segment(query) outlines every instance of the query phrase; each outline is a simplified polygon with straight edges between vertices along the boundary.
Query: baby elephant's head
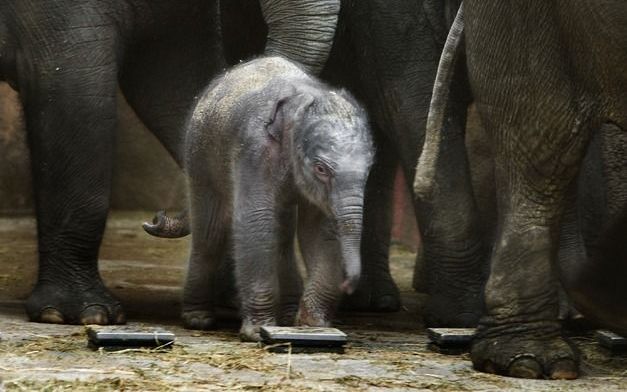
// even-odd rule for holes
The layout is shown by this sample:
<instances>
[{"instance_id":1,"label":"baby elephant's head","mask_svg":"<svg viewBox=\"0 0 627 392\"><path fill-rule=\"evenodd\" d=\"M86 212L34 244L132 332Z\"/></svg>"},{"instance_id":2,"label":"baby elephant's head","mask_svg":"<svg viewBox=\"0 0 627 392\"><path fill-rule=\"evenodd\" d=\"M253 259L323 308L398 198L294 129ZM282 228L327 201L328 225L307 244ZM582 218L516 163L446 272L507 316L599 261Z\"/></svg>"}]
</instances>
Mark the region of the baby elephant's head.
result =
<instances>
[{"instance_id":1,"label":"baby elephant's head","mask_svg":"<svg viewBox=\"0 0 627 392\"><path fill-rule=\"evenodd\" d=\"M342 289L350 294L357 285L361 271L360 244L362 230L364 195L367 178L373 161L374 151L371 134L366 113L349 93L342 91L333 91L329 89L311 88L289 98L290 114L293 114L289 153L294 180L300 193L313 204L334 220L342 252L345 277Z\"/></svg>"}]
</instances>

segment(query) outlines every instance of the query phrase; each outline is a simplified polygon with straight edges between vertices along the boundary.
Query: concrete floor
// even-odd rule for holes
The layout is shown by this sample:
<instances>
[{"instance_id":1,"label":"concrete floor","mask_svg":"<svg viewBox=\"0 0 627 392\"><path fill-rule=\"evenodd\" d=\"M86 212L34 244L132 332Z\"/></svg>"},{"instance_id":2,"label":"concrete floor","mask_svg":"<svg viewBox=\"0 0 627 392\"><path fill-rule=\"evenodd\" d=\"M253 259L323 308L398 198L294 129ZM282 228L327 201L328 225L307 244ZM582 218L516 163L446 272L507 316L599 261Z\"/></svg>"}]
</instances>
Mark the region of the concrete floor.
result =
<instances>
[{"instance_id":1,"label":"concrete floor","mask_svg":"<svg viewBox=\"0 0 627 392\"><path fill-rule=\"evenodd\" d=\"M272 354L255 344L238 342L236 321L225 320L218 331L204 332L183 330L178 322L180 288L188 240L166 240L151 238L142 232L140 224L151 217L150 213L114 213L110 219L101 254L101 271L107 285L124 302L130 321L126 328L137 329L165 328L178 335L174 348L164 352L133 350L116 353L94 351L86 348L85 327L27 323L21 304L32 286L36 269L35 223L32 218L0 218L0 376L0 390L98 390L209 390L240 389L273 390L436 390L440 391L503 390L564 391L569 390L627 390L627 357L613 356L599 348L589 336L577 336L572 339L582 352L583 378L573 381L518 380L483 374L472 370L467 354L452 356L437 354L426 350L427 340L419 318L423 297L411 290L411 274L414 255L397 248L392 253L392 271L402 291L404 306L399 313L384 315L360 314L339 314L336 325L348 333L350 343L345 353Z\"/></svg>"}]
</instances>

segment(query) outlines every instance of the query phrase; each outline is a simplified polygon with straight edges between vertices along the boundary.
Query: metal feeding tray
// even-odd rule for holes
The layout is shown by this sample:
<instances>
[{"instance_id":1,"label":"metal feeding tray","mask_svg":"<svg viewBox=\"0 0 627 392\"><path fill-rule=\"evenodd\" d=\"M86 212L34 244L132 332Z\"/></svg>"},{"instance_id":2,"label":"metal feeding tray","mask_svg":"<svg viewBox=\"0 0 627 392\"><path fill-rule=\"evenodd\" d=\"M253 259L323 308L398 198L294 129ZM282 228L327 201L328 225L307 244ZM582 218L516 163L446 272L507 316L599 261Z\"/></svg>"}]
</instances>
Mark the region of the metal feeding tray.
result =
<instances>
[{"instance_id":1,"label":"metal feeding tray","mask_svg":"<svg viewBox=\"0 0 627 392\"><path fill-rule=\"evenodd\" d=\"M260 334L263 342L271 348L271 351L280 352L287 351L288 347L298 352L317 351L343 351L343 347L347 342L347 335L339 329L333 328L311 327L302 326L292 327L262 326L260 329Z\"/></svg>"},{"instance_id":2,"label":"metal feeding tray","mask_svg":"<svg viewBox=\"0 0 627 392\"><path fill-rule=\"evenodd\" d=\"M117 350L131 348L170 348L174 342L175 336L173 333L165 331L134 331L126 329L110 328L99 328L89 327L87 330L88 342L88 346L95 349L100 348L111 350Z\"/></svg>"},{"instance_id":3,"label":"metal feeding tray","mask_svg":"<svg viewBox=\"0 0 627 392\"><path fill-rule=\"evenodd\" d=\"M622 352L627 351L627 338L624 337L608 330L596 330L595 337L599 345L600 345L612 351L620 351Z\"/></svg>"},{"instance_id":4,"label":"metal feeding tray","mask_svg":"<svg viewBox=\"0 0 627 392\"><path fill-rule=\"evenodd\" d=\"M455 355L460 354L468 350L476 331L474 328L427 328L427 334L430 341L428 348L433 351L444 354L450 354Z\"/></svg>"}]
</instances>

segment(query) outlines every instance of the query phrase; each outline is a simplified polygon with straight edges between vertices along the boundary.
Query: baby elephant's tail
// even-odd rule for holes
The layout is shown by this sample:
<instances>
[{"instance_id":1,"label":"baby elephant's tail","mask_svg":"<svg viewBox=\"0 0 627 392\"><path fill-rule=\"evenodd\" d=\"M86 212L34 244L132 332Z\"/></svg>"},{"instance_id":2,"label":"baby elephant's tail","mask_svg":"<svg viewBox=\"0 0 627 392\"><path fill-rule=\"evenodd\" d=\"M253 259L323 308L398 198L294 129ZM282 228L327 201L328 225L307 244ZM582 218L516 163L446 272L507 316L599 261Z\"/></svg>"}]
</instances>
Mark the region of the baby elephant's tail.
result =
<instances>
[{"instance_id":1,"label":"baby elephant's tail","mask_svg":"<svg viewBox=\"0 0 627 392\"><path fill-rule=\"evenodd\" d=\"M157 212L151 223L145 222L142 226L147 233L153 236L164 238L180 238L190 234L190 225L187 210L185 210L175 217L171 217L167 216L164 210Z\"/></svg>"}]
</instances>

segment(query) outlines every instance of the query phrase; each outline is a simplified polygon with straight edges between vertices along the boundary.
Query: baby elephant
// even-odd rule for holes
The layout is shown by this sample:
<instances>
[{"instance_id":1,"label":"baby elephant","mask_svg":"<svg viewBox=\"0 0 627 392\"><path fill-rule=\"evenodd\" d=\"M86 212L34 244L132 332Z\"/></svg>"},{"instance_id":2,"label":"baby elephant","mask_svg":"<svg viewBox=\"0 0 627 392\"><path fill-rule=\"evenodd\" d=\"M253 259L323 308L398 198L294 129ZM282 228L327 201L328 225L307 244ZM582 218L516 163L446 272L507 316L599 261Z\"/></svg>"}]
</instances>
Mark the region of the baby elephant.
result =
<instances>
[{"instance_id":1,"label":"baby elephant","mask_svg":"<svg viewBox=\"0 0 627 392\"><path fill-rule=\"evenodd\" d=\"M186 327L206 329L214 323L212 293L209 287L222 260L233 258L243 320L240 335L244 340L259 340L259 326L285 324L328 326L342 292L351 293L358 283L361 268L360 251L364 191L374 152L366 113L347 92L330 88L307 74L291 62L279 57L264 57L236 66L212 82L199 101L190 120L185 141L186 170L188 174L192 244L184 298L183 317ZM161 236L176 236L185 232L183 219L161 216L151 232ZM293 245L295 231L307 269L307 281L303 290L295 262ZM161 227L161 232L154 233L156 226Z\"/></svg>"}]
</instances>

